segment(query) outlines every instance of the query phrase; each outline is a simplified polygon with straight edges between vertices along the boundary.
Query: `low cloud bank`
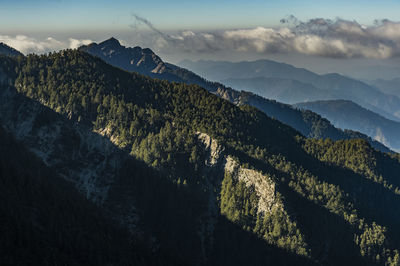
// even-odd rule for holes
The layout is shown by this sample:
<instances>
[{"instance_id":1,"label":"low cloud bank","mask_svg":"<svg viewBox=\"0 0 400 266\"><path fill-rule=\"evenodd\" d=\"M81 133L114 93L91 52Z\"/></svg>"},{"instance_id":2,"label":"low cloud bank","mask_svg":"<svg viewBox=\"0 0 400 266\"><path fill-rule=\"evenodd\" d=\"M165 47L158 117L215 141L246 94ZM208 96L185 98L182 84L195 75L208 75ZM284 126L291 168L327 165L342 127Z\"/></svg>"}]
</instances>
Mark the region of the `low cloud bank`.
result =
<instances>
[{"instance_id":1,"label":"low cloud bank","mask_svg":"<svg viewBox=\"0 0 400 266\"><path fill-rule=\"evenodd\" d=\"M25 54L36 53L40 54L63 49L69 48L74 49L82 45L91 43L93 41L86 39L82 40L71 38L65 41L61 41L56 39L52 37L49 37L43 40L39 40L35 38L23 35L9 36L11 35L0 35L0 41L12 47Z\"/></svg>"},{"instance_id":2,"label":"low cloud bank","mask_svg":"<svg viewBox=\"0 0 400 266\"><path fill-rule=\"evenodd\" d=\"M292 16L286 19L282 19L280 27L261 27L210 32L202 32L184 31L174 35L165 34L159 30L147 20L134 14L135 25L143 23L156 33L154 43L157 49L168 52L177 51L204 53L210 53L223 50L228 51L268 53L266 54L281 53L295 53L333 58L366 58L385 59L400 56L400 23L388 20L376 20L373 25L368 26L362 25L355 21L339 19L332 20L320 18L316 18L305 22L300 21Z\"/></svg>"}]
</instances>

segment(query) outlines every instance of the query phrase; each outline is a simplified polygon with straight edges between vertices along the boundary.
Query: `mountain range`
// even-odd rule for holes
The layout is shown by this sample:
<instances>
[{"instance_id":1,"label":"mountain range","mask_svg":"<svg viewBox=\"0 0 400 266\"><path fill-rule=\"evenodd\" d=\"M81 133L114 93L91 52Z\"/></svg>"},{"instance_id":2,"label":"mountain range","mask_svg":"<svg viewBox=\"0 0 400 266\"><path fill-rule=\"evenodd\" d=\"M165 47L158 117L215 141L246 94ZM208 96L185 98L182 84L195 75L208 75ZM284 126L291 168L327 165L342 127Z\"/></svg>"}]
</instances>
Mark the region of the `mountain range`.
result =
<instances>
[{"instance_id":1,"label":"mountain range","mask_svg":"<svg viewBox=\"0 0 400 266\"><path fill-rule=\"evenodd\" d=\"M2 148L1 181L5 185L2 197L7 204L2 211L7 219L2 225L1 246L13 251L4 256L10 264L23 264L20 249L29 261L37 264L130 265L140 264L149 265L336 265L342 264L363 265L398 265L400 261L400 205L399 154L377 151L365 140L357 138L336 141L308 138L295 129L244 103L246 96L302 116L303 125L313 127L319 124L306 123L311 116L336 130L328 122L310 111L302 111L244 92L240 92L224 87L204 88L199 85L156 79L113 66L80 49L23 57L0 56L0 122L5 131L0 142ZM37 188L37 193L26 194L31 188L30 182L42 177L46 182ZM60 180L72 189L60 185L48 186L47 182ZM29 233L26 242L20 228L26 228ZM60 190L72 195L56 198ZM179 68L179 73L196 74ZM10 193L9 187L15 187L16 193ZM29 195L23 202L20 195ZM211 87L219 83L206 82ZM121 241L114 244L121 234Z\"/></svg>"},{"instance_id":2,"label":"mountain range","mask_svg":"<svg viewBox=\"0 0 400 266\"><path fill-rule=\"evenodd\" d=\"M276 96L275 100L291 103L319 100L333 100L342 99L352 101L389 119L400 121L400 99L396 96L383 93L378 89L363 82L346 77L335 73L331 74L319 75L305 69L295 67L290 65L269 60L258 60L249 62L199 61L198 62L186 61L181 62L182 66L190 69L209 79L218 80L237 89L245 90L253 92L263 96ZM291 102L292 99L297 102Z\"/></svg>"},{"instance_id":3,"label":"mountain range","mask_svg":"<svg viewBox=\"0 0 400 266\"><path fill-rule=\"evenodd\" d=\"M301 103L294 105L297 107L314 111L332 122L336 127L348 129L361 132L372 137L376 140L397 151L400 151L400 142L399 138L400 134L400 122L389 120L350 101L340 100L333 100L331 101L320 101Z\"/></svg>"},{"instance_id":4,"label":"mountain range","mask_svg":"<svg viewBox=\"0 0 400 266\"><path fill-rule=\"evenodd\" d=\"M217 82L211 82L188 70L162 61L159 57L148 49L143 49L139 47L131 48L124 47L114 37L101 43L82 46L78 50L86 52L102 59L110 64L128 71L134 71L139 67L135 65L127 65L128 62L147 62L149 67L140 66L140 73L150 77L177 82L184 82L188 84L196 84L225 99L237 105L250 105L255 107L272 117L298 130L305 136L315 138L330 138L333 140L359 138L365 139L374 147L385 152L390 152L389 148L365 135L355 132L349 131L343 131L332 126L329 121L323 119L318 115L312 112L296 110L290 106L263 98L251 93L237 91L222 84ZM163 72L152 71L157 65L162 65ZM143 54L148 54L147 58L155 59L155 61L147 60L143 60ZM133 49L137 52L132 53Z\"/></svg>"},{"instance_id":5,"label":"mountain range","mask_svg":"<svg viewBox=\"0 0 400 266\"><path fill-rule=\"evenodd\" d=\"M334 97L334 92L331 92L316 88L315 86L297 81L292 79L273 78L259 77L244 79L234 79L232 78L220 81L224 84L241 90L249 91L268 99L273 99L283 103L292 104L304 101L312 101L332 97Z\"/></svg>"},{"instance_id":6,"label":"mountain range","mask_svg":"<svg viewBox=\"0 0 400 266\"><path fill-rule=\"evenodd\" d=\"M278 120L285 124L294 128L300 132L305 136L310 138L338 140L353 139L362 139L367 141L374 148L383 152L391 152L390 149L379 141L370 137L364 133L359 133L365 131L357 131L344 127L344 130L331 124L329 120L314 112L307 108L300 108L286 104L280 103L273 100L269 100L250 92L243 91L239 92L231 89L226 89L223 94L222 98L227 99L235 99L239 105L250 105L255 107L269 116Z\"/></svg>"}]
</instances>

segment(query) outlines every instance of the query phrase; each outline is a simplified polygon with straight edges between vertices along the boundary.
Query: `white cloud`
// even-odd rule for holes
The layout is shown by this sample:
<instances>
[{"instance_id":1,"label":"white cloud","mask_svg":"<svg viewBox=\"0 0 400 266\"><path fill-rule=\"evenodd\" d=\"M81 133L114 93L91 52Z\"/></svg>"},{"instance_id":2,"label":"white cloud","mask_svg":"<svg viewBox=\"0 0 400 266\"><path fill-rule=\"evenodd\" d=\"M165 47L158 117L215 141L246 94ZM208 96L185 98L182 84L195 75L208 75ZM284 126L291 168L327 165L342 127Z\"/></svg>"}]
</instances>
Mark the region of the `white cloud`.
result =
<instances>
[{"instance_id":1,"label":"white cloud","mask_svg":"<svg viewBox=\"0 0 400 266\"><path fill-rule=\"evenodd\" d=\"M55 50L61 49L63 47L62 43L58 41L53 38L49 37L45 40L39 41L33 38L23 35L10 36L6 35L0 35L0 42L3 42L8 45L26 54L31 53L42 53L50 51Z\"/></svg>"},{"instance_id":2,"label":"white cloud","mask_svg":"<svg viewBox=\"0 0 400 266\"><path fill-rule=\"evenodd\" d=\"M156 46L161 52L168 53L184 51L195 53L210 53L218 51L269 53L295 53L335 58L369 58L384 59L400 56L400 23L387 20L376 21L374 25L366 26L353 21L339 19L333 20L318 18L303 22L292 17L282 20L283 24L279 27L261 27L211 32L200 32L186 31L174 36L174 40L160 36L164 41L161 46Z\"/></svg>"},{"instance_id":3,"label":"white cloud","mask_svg":"<svg viewBox=\"0 0 400 266\"><path fill-rule=\"evenodd\" d=\"M10 36L8 35L0 35L0 41L12 47L25 54L34 53L38 53L38 54L50 52L68 48L74 49L82 45L91 43L92 41L87 39L81 40L71 38L66 41L61 41L56 39L52 37L44 38L46 39L41 40L23 35Z\"/></svg>"},{"instance_id":4,"label":"white cloud","mask_svg":"<svg viewBox=\"0 0 400 266\"><path fill-rule=\"evenodd\" d=\"M75 49L83 45L87 45L93 42L92 40L88 39L79 40L77 39L69 38L69 48L74 49Z\"/></svg>"},{"instance_id":5,"label":"white cloud","mask_svg":"<svg viewBox=\"0 0 400 266\"><path fill-rule=\"evenodd\" d=\"M184 31L183 33L182 31L182 36L185 37L191 37L195 36L195 33L191 31Z\"/></svg>"},{"instance_id":6,"label":"white cloud","mask_svg":"<svg viewBox=\"0 0 400 266\"><path fill-rule=\"evenodd\" d=\"M215 37L214 39L214 35L207 33L203 33L202 35L206 40L210 41L214 41Z\"/></svg>"}]
</instances>

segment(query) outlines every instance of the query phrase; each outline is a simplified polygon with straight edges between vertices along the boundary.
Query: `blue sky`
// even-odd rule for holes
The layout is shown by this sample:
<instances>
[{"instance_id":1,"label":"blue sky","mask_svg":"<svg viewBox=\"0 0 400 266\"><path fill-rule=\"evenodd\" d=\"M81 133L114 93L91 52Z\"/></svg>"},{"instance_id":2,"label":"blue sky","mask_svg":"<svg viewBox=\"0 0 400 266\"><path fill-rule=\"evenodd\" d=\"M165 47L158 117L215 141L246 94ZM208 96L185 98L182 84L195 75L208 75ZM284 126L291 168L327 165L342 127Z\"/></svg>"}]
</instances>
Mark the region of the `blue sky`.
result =
<instances>
[{"instance_id":1,"label":"blue sky","mask_svg":"<svg viewBox=\"0 0 400 266\"><path fill-rule=\"evenodd\" d=\"M300 67L305 67L320 73L338 72L368 79L372 73L377 77L389 78L398 75L400 62L400 0L383 0L379 1L357 0L350 1L340 0L331 1L315 0L300 1L296 0L197 0L193 1L173 0L144 0L140 1L116 0L0 0L0 41L5 43L25 53L43 53L68 48L75 48L94 41L99 42L114 36L127 46L139 46L151 48L165 60L174 63L184 59L203 59L236 61L241 60L254 60L264 58L290 63ZM287 18L292 15L304 24L300 30L294 25L280 23L281 19ZM154 30L134 18L133 13L146 20L154 26ZM384 69L380 66L389 66L379 73L374 69ZM361 74L361 68L368 68Z\"/></svg>"},{"instance_id":2,"label":"blue sky","mask_svg":"<svg viewBox=\"0 0 400 266\"><path fill-rule=\"evenodd\" d=\"M118 0L111 1L101 0L92 0L86 1L68 0L0 0L0 26L2 31L13 32L32 30L36 31L95 30L126 30L133 22L131 14L135 13L148 19L157 27L162 30L181 29L211 29L242 28L260 26L271 26L278 25L280 19L292 14L302 20L320 17L333 19L337 17L349 20L354 20L364 24L372 24L374 19L381 19L400 20L400 0L367 1L361 1L320 1L313 0L303 1L291 0L269 1L255 0L251 1L227 0L211 0L193 1L171 0L136 1Z\"/></svg>"}]
</instances>

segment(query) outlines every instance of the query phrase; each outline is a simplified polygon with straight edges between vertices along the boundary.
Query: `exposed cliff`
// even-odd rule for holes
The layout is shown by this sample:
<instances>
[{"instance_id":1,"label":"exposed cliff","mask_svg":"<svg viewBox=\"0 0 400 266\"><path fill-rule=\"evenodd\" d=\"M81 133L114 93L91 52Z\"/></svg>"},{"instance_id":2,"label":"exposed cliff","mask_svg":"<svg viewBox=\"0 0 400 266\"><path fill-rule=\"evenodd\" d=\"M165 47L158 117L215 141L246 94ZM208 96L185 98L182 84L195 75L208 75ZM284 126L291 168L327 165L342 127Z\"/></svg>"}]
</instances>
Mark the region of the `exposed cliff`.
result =
<instances>
[{"instance_id":1,"label":"exposed cliff","mask_svg":"<svg viewBox=\"0 0 400 266\"><path fill-rule=\"evenodd\" d=\"M222 213L229 219L242 225L244 229L258 233L260 237L265 237L274 233L275 227L267 228L258 232L260 224L253 222L256 220L265 220L274 219L275 215L281 217L288 228L292 228L291 232L281 233L274 238L265 239L272 244L277 245L289 250L292 248L280 242L284 238L296 237L293 232L300 236L301 234L294 221L291 219L286 210L280 194L276 189L276 185L273 179L269 175L264 174L260 171L242 166L239 160L226 152L224 147L205 133L198 133L198 137L205 152L204 171L206 175L206 179L205 186L209 196L208 205L208 211L203 217L200 235L203 240L203 244L213 245L213 238L212 240L213 231L216 226L218 214ZM241 193L252 195L253 201L247 203L250 205L244 207L241 196L238 196L236 191L241 191ZM308 255L307 245L301 238L298 240L305 248L299 253L303 255ZM233 202L238 204L227 206ZM229 197L229 202L224 201ZM208 250L213 246L207 246ZM228 182L230 187L227 187ZM205 250L206 246L202 248Z\"/></svg>"}]
</instances>

